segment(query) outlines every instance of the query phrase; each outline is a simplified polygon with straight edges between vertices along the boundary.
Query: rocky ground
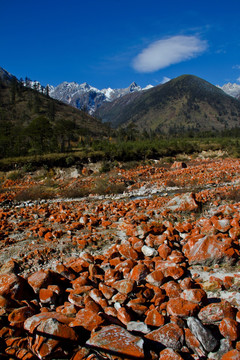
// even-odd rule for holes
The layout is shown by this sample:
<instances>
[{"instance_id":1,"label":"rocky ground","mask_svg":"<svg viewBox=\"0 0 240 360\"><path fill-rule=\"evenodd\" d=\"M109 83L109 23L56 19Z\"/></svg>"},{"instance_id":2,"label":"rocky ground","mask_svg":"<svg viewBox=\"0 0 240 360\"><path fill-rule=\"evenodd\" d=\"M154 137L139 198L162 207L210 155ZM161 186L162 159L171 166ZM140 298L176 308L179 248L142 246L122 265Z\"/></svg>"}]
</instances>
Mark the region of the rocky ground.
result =
<instances>
[{"instance_id":1,"label":"rocky ground","mask_svg":"<svg viewBox=\"0 0 240 360\"><path fill-rule=\"evenodd\" d=\"M47 180L39 174L29 174L17 180L2 178L0 199L0 359L66 359L77 360L130 359L139 358L152 360L211 359L240 359L240 261L240 159L219 159L199 158L185 163L176 162L171 166L157 162L127 170L120 166L98 177L98 188L105 182L104 195L97 195L96 188L93 192L97 169L88 167L70 172L54 171ZM46 181L54 194L52 199L22 201L27 194L36 195L37 190L47 191ZM68 194L78 194L77 190L85 196L69 199L61 196ZM125 191L116 195L120 189Z\"/></svg>"}]
</instances>

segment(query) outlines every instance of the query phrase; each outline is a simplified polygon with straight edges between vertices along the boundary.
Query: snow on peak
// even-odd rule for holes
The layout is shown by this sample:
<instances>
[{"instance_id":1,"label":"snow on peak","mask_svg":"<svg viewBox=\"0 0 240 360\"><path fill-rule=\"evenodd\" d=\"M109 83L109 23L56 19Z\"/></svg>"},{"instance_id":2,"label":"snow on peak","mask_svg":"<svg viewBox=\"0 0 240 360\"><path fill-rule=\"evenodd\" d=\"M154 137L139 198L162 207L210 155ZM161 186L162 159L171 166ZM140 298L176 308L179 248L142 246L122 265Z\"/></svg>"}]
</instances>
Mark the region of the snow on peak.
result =
<instances>
[{"instance_id":1,"label":"snow on peak","mask_svg":"<svg viewBox=\"0 0 240 360\"><path fill-rule=\"evenodd\" d=\"M227 83L222 86L216 85L216 86L220 88L226 93L231 96L239 98L240 96L240 85L235 83L231 83L229 82Z\"/></svg>"},{"instance_id":2,"label":"snow on peak","mask_svg":"<svg viewBox=\"0 0 240 360\"><path fill-rule=\"evenodd\" d=\"M79 109L86 109L91 115L101 106L103 102L110 102L118 98L130 93L149 89L154 86L149 85L143 89L134 82L133 82L126 88L112 89L111 87L100 90L90 85L86 82L80 84L76 82L70 82L64 81L55 87L51 85L47 85L44 89L39 82L30 82L29 87L35 88L40 91L47 93L53 98L62 101L75 107ZM48 87L48 91L46 90Z\"/></svg>"}]
</instances>

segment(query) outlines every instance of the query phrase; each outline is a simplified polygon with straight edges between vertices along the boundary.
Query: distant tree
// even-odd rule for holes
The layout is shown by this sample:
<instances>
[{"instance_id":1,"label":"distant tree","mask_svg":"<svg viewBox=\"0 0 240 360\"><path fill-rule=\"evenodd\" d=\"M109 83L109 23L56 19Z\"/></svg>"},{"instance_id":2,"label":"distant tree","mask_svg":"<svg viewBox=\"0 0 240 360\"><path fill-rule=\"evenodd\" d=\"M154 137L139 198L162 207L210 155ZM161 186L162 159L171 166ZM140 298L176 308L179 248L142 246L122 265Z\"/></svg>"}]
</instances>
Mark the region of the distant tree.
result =
<instances>
[{"instance_id":1,"label":"distant tree","mask_svg":"<svg viewBox=\"0 0 240 360\"><path fill-rule=\"evenodd\" d=\"M26 129L26 133L30 141L31 147L31 152L33 153L40 154L50 152L54 150L53 131L52 127L49 120L44 116L40 116L31 121L31 122Z\"/></svg>"},{"instance_id":2,"label":"distant tree","mask_svg":"<svg viewBox=\"0 0 240 360\"><path fill-rule=\"evenodd\" d=\"M49 96L49 88L48 84L45 88L45 93L48 98Z\"/></svg>"},{"instance_id":3,"label":"distant tree","mask_svg":"<svg viewBox=\"0 0 240 360\"><path fill-rule=\"evenodd\" d=\"M72 121L64 119L59 119L61 120L56 121L54 128L54 133L58 143L61 152L65 152L66 150L70 150L71 146L71 141L77 140L77 131L76 124Z\"/></svg>"},{"instance_id":4,"label":"distant tree","mask_svg":"<svg viewBox=\"0 0 240 360\"><path fill-rule=\"evenodd\" d=\"M48 104L48 115L51 121L54 121L55 120L56 110L55 103L52 99L51 102L49 99Z\"/></svg>"}]
</instances>

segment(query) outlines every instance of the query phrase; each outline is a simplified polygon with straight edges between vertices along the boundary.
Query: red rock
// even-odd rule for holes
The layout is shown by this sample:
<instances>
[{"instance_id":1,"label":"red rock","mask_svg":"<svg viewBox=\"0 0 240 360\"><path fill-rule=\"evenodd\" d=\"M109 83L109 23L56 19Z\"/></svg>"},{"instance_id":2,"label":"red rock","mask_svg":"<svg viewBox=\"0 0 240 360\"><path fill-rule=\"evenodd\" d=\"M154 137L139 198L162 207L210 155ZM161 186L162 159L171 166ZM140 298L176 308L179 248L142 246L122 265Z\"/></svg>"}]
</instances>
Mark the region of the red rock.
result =
<instances>
[{"instance_id":1,"label":"red rock","mask_svg":"<svg viewBox=\"0 0 240 360\"><path fill-rule=\"evenodd\" d=\"M156 267L155 265L156 270L161 270L163 273L165 277L171 277L175 280L177 280L181 278L184 275L185 271L183 267L178 264L175 263L170 260L162 261L157 260L156 263Z\"/></svg>"},{"instance_id":2,"label":"red rock","mask_svg":"<svg viewBox=\"0 0 240 360\"><path fill-rule=\"evenodd\" d=\"M44 240L46 241L50 241L54 239L53 233L49 231L50 232L47 232L44 236Z\"/></svg>"},{"instance_id":3,"label":"red rock","mask_svg":"<svg viewBox=\"0 0 240 360\"><path fill-rule=\"evenodd\" d=\"M82 272L80 277L77 278L71 282L73 289L77 289L77 288L88 284L89 281L88 280L89 273L87 272Z\"/></svg>"},{"instance_id":4,"label":"red rock","mask_svg":"<svg viewBox=\"0 0 240 360\"><path fill-rule=\"evenodd\" d=\"M183 344L184 339L184 335L183 331L178 325L171 323L159 327L161 328L158 329L153 331L146 335L145 336L147 339L155 341L160 343L167 347L168 347L175 350L180 350Z\"/></svg>"},{"instance_id":5,"label":"red rock","mask_svg":"<svg viewBox=\"0 0 240 360\"><path fill-rule=\"evenodd\" d=\"M108 305L108 301L107 303L106 298L105 300L101 291L97 289L93 289L89 292L89 296L98 304L103 308L107 307Z\"/></svg>"},{"instance_id":6,"label":"red rock","mask_svg":"<svg viewBox=\"0 0 240 360\"><path fill-rule=\"evenodd\" d=\"M77 351L72 357L71 360L85 360L86 358L89 354L90 350L84 347L83 347Z\"/></svg>"},{"instance_id":7,"label":"red rock","mask_svg":"<svg viewBox=\"0 0 240 360\"><path fill-rule=\"evenodd\" d=\"M184 279L180 281L180 286L182 290L190 289L193 288L194 284L193 280L189 277L185 277Z\"/></svg>"},{"instance_id":8,"label":"red rock","mask_svg":"<svg viewBox=\"0 0 240 360\"><path fill-rule=\"evenodd\" d=\"M225 317L230 318L234 320L235 318L235 313L234 309L229 302L225 301L221 301L220 303L213 303L206 306L201 309L198 315L199 319L204 323L208 324L217 323L221 322Z\"/></svg>"},{"instance_id":9,"label":"red rock","mask_svg":"<svg viewBox=\"0 0 240 360\"><path fill-rule=\"evenodd\" d=\"M95 329L102 324L104 320L103 319L101 316L94 312L90 310L86 309L80 309L76 315L76 319L68 324L71 327L81 326L85 328L86 330L91 331Z\"/></svg>"},{"instance_id":10,"label":"red rock","mask_svg":"<svg viewBox=\"0 0 240 360\"><path fill-rule=\"evenodd\" d=\"M219 241L219 236L215 235L216 236L206 236L202 237L198 236L189 239L186 245L183 246L183 251L185 255L188 259L190 264L194 264L209 265L222 262L233 263L237 255L232 245L232 239L228 238L223 241L220 239Z\"/></svg>"},{"instance_id":11,"label":"red rock","mask_svg":"<svg viewBox=\"0 0 240 360\"><path fill-rule=\"evenodd\" d=\"M72 304L69 302L64 302L64 305L59 306L56 308L56 312L58 312L64 315L66 315L70 317L74 317L77 312L76 307Z\"/></svg>"},{"instance_id":12,"label":"red rock","mask_svg":"<svg viewBox=\"0 0 240 360\"><path fill-rule=\"evenodd\" d=\"M117 311L117 318L125 325L127 325L132 319L132 318L129 312L126 308L127 307L120 307Z\"/></svg>"},{"instance_id":13,"label":"red rock","mask_svg":"<svg viewBox=\"0 0 240 360\"><path fill-rule=\"evenodd\" d=\"M135 283L133 280L127 279L122 279L124 280L119 280L113 283L112 286L114 288L122 294L127 295L132 292L134 287Z\"/></svg>"},{"instance_id":14,"label":"red rock","mask_svg":"<svg viewBox=\"0 0 240 360\"><path fill-rule=\"evenodd\" d=\"M8 321L9 321L11 326L23 327L24 321L30 317L34 315L35 312L34 309L28 306L24 306L13 310L9 315L8 317Z\"/></svg>"},{"instance_id":15,"label":"red rock","mask_svg":"<svg viewBox=\"0 0 240 360\"><path fill-rule=\"evenodd\" d=\"M163 260L166 260L169 255L171 254L172 250L167 244L164 243L162 244L158 247L158 252L160 256Z\"/></svg>"},{"instance_id":16,"label":"red rock","mask_svg":"<svg viewBox=\"0 0 240 360\"><path fill-rule=\"evenodd\" d=\"M198 207L198 206L195 200L195 195L192 193L184 193L186 194L179 195L170 200L166 206L167 209L174 211L192 211L197 209Z\"/></svg>"},{"instance_id":17,"label":"red rock","mask_svg":"<svg viewBox=\"0 0 240 360\"><path fill-rule=\"evenodd\" d=\"M57 320L63 324L69 324L72 320L73 322L74 318L69 317L56 312L42 312L44 313L40 313L28 318L24 323L24 329L32 333L39 324L47 319L53 318Z\"/></svg>"},{"instance_id":18,"label":"red rock","mask_svg":"<svg viewBox=\"0 0 240 360\"><path fill-rule=\"evenodd\" d=\"M131 279L137 282L137 283L141 283L145 279L149 272L149 271L148 267L144 264L138 264L132 268L130 275L130 279Z\"/></svg>"},{"instance_id":19,"label":"red rock","mask_svg":"<svg viewBox=\"0 0 240 360\"><path fill-rule=\"evenodd\" d=\"M7 273L5 274L0 274L0 295L4 297L9 297L13 298L20 295L21 291L22 283L22 279L18 276L12 273L8 274Z\"/></svg>"},{"instance_id":20,"label":"red rock","mask_svg":"<svg viewBox=\"0 0 240 360\"><path fill-rule=\"evenodd\" d=\"M118 302L116 303L122 304L126 302L128 298L129 297L125 294L120 293L116 293L112 298L112 300L114 303Z\"/></svg>"},{"instance_id":21,"label":"red rock","mask_svg":"<svg viewBox=\"0 0 240 360\"><path fill-rule=\"evenodd\" d=\"M234 320L230 318L225 318L220 322L219 327L220 333L226 338L232 341L236 341L238 338L240 333L239 330L239 324Z\"/></svg>"},{"instance_id":22,"label":"red rock","mask_svg":"<svg viewBox=\"0 0 240 360\"><path fill-rule=\"evenodd\" d=\"M226 353L222 356L221 360L240 360L240 351L239 351L235 349L233 350L232 350Z\"/></svg>"},{"instance_id":23,"label":"red rock","mask_svg":"<svg viewBox=\"0 0 240 360\"><path fill-rule=\"evenodd\" d=\"M116 325L104 326L101 330L100 330L92 334L90 339L86 343L87 345L104 351L105 350L113 352L117 354L126 356L127 357L144 358L143 341L140 337L134 336L128 332L128 331L121 327Z\"/></svg>"},{"instance_id":24,"label":"red rock","mask_svg":"<svg viewBox=\"0 0 240 360\"><path fill-rule=\"evenodd\" d=\"M108 286L101 282L99 285L99 289L107 300L111 299L116 292L112 287Z\"/></svg>"},{"instance_id":25,"label":"red rock","mask_svg":"<svg viewBox=\"0 0 240 360\"><path fill-rule=\"evenodd\" d=\"M73 292L71 292L68 297L68 301L72 304L76 306L81 308L84 307L84 296L82 295L76 294Z\"/></svg>"},{"instance_id":26,"label":"red rock","mask_svg":"<svg viewBox=\"0 0 240 360\"><path fill-rule=\"evenodd\" d=\"M205 356L206 354L206 353L200 342L194 335L191 331L190 329L186 328L185 330L184 328L185 334L185 340L188 347L193 350L194 354L195 352L197 356L200 357L200 358Z\"/></svg>"},{"instance_id":27,"label":"red rock","mask_svg":"<svg viewBox=\"0 0 240 360\"><path fill-rule=\"evenodd\" d=\"M41 288L39 292L39 299L42 304L54 304L57 296L57 294L53 291L49 289L47 289Z\"/></svg>"},{"instance_id":28,"label":"red rock","mask_svg":"<svg viewBox=\"0 0 240 360\"><path fill-rule=\"evenodd\" d=\"M176 298L180 297L182 291L180 286L179 283L178 283L174 281L169 281L163 285L162 286L161 288L165 290L168 297L171 298Z\"/></svg>"},{"instance_id":29,"label":"red rock","mask_svg":"<svg viewBox=\"0 0 240 360\"><path fill-rule=\"evenodd\" d=\"M55 318L51 318L40 321L42 322L37 326L36 330L42 332L43 334L50 335L63 339L74 341L78 341L78 337L73 329L72 329L67 325L60 322Z\"/></svg>"},{"instance_id":30,"label":"red rock","mask_svg":"<svg viewBox=\"0 0 240 360\"><path fill-rule=\"evenodd\" d=\"M207 296L206 292L202 289L185 289L181 294L180 296L185 300L187 300L194 303L201 304L205 302L207 298Z\"/></svg>"},{"instance_id":31,"label":"red rock","mask_svg":"<svg viewBox=\"0 0 240 360\"><path fill-rule=\"evenodd\" d=\"M171 169L180 169L187 168L187 167L186 163L178 161L173 161L175 162L171 165Z\"/></svg>"},{"instance_id":32,"label":"red rock","mask_svg":"<svg viewBox=\"0 0 240 360\"><path fill-rule=\"evenodd\" d=\"M32 351L41 359L47 357L51 354L51 358L56 353L55 357L58 355L61 348L61 341L77 341L78 337L73 329L68 326L68 325L60 323L57 319L53 318L49 318L42 321L36 328L37 333L42 335L36 335L36 341L31 347Z\"/></svg>"},{"instance_id":33,"label":"red rock","mask_svg":"<svg viewBox=\"0 0 240 360\"><path fill-rule=\"evenodd\" d=\"M199 308L198 304L185 300L181 298L173 298L169 300L167 306L167 310L170 315L182 317L188 317L194 315L199 309Z\"/></svg>"},{"instance_id":34,"label":"red rock","mask_svg":"<svg viewBox=\"0 0 240 360\"><path fill-rule=\"evenodd\" d=\"M145 321L144 321L147 325L152 326L160 327L160 326L164 325L165 321L165 319L163 315L159 313L156 309L152 309L147 312L147 315Z\"/></svg>"},{"instance_id":35,"label":"red rock","mask_svg":"<svg viewBox=\"0 0 240 360\"><path fill-rule=\"evenodd\" d=\"M36 272L29 276L27 280L29 284L33 289L37 294L41 288L46 287L51 284L52 278L52 272L48 270L40 270Z\"/></svg>"},{"instance_id":36,"label":"red rock","mask_svg":"<svg viewBox=\"0 0 240 360\"><path fill-rule=\"evenodd\" d=\"M157 270L153 271L149 274L146 277L146 281L151 284L155 286L160 287L163 283L165 278L163 272L160 270Z\"/></svg>"},{"instance_id":37,"label":"red rock","mask_svg":"<svg viewBox=\"0 0 240 360\"><path fill-rule=\"evenodd\" d=\"M171 349L168 348L163 350L160 353L160 355L159 360L183 360L183 358L178 353Z\"/></svg>"},{"instance_id":38,"label":"red rock","mask_svg":"<svg viewBox=\"0 0 240 360\"><path fill-rule=\"evenodd\" d=\"M215 228L219 231L224 233L225 232L226 232L231 228L229 219L218 219L218 217L216 216L214 216L210 219L214 227Z\"/></svg>"},{"instance_id":39,"label":"red rock","mask_svg":"<svg viewBox=\"0 0 240 360\"><path fill-rule=\"evenodd\" d=\"M134 250L130 244L123 244L118 246L118 250L121 255L127 259L137 260L138 258L138 253Z\"/></svg>"},{"instance_id":40,"label":"red rock","mask_svg":"<svg viewBox=\"0 0 240 360\"><path fill-rule=\"evenodd\" d=\"M102 311L102 307L96 302L88 295L85 295L84 298L83 303L84 301L85 309L86 309L90 310L96 313L100 313L98 312Z\"/></svg>"}]
</instances>

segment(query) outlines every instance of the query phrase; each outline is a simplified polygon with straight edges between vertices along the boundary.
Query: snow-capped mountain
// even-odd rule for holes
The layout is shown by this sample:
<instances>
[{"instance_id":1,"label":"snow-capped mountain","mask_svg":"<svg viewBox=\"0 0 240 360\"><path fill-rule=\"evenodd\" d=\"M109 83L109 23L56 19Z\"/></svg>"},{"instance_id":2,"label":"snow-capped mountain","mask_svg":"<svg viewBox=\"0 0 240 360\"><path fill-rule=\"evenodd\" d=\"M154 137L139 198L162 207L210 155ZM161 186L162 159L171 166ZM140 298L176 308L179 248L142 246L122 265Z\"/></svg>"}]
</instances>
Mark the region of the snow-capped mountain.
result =
<instances>
[{"instance_id":1,"label":"snow-capped mountain","mask_svg":"<svg viewBox=\"0 0 240 360\"><path fill-rule=\"evenodd\" d=\"M55 87L48 85L49 94L52 98L57 99L77 108L86 110L88 113L92 114L101 106L103 102L111 102L117 98L132 92L138 91L142 91L148 89L152 87L152 85L148 85L146 88L142 88L134 82L127 88L119 89L115 89L109 88L100 90L96 88L91 86L85 82L86 83L79 84L75 82L64 82Z\"/></svg>"},{"instance_id":2,"label":"snow-capped mountain","mask_svg":"<svg viewBox=\"0 0 240 360\"><path fill-rule=\"evenodd\" d=\"M226 84L225 84L222 86L217 85L217 87L221 88L223 91L229 95L230 95L236 98L240 99L240 85L235 83L230 83L230 82Z\"/></svg>"}]
</instances>

